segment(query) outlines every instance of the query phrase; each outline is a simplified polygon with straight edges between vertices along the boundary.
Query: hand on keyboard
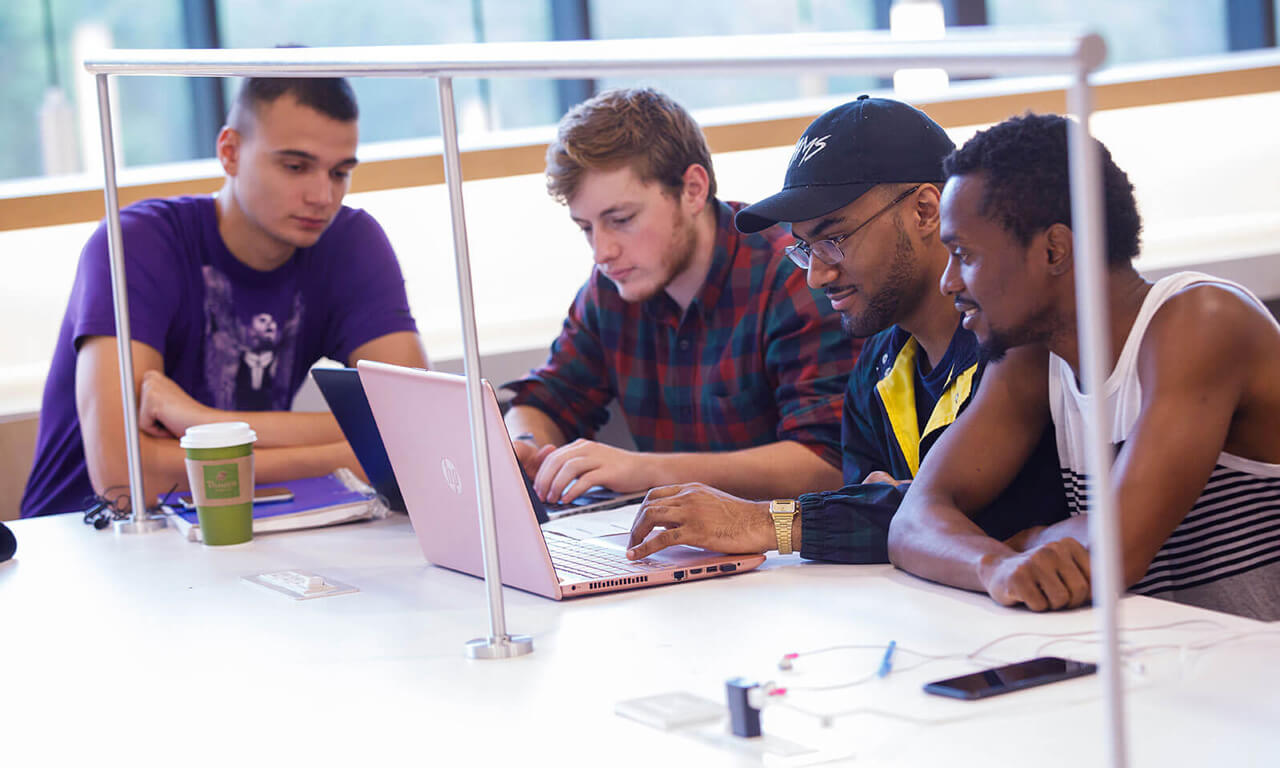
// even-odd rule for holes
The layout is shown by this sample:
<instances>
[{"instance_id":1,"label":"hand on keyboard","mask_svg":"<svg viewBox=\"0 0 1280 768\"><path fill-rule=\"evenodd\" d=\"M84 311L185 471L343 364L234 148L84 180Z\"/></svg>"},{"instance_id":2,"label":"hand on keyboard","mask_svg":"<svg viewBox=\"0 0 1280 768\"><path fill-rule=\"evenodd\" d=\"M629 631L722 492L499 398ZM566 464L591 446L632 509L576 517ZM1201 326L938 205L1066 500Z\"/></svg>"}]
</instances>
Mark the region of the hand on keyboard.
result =
<instances>
[{"instance_id":1,"label":"hand on keyboard","mask_svg":"<svg viewBox=\"0 0 1280 768\"><path fill-rule=\"evenodd\" d=\"M700 483L691 483L652 489L647 495L632 526L627 557L640 559L667 547L680 544L733 554L760 553L776 548L777 542L768 502L748 501ZM655 528L666 529L652 535Z\"/></svg>"}]
</instances>

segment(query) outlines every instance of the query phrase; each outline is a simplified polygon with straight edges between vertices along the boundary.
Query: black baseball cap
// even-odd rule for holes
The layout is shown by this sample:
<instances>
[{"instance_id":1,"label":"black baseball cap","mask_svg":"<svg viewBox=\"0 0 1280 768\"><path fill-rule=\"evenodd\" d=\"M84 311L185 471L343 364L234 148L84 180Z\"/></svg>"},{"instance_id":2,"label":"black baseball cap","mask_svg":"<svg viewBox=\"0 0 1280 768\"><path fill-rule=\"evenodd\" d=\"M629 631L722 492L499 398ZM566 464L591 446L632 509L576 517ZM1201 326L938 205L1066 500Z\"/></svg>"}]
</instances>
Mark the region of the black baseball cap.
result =
<instances>
[{"instance_id":1,"label":"black baseball cap","mask_svg":"<svg viewBox=\"0 0 1280 768\"><path fill-rule=\"evenodd\" d=\"M734 219L737 230L751 234L779 222L807 221L846 206L877 184L907 182L941 182L944 178L942 160L954 150L954 144L941 127L920 110L898 101L864 96L830 110L813 121L797 143L786 172L784 187L780 192L739 211Z\"/></svg>"}]
</instances>

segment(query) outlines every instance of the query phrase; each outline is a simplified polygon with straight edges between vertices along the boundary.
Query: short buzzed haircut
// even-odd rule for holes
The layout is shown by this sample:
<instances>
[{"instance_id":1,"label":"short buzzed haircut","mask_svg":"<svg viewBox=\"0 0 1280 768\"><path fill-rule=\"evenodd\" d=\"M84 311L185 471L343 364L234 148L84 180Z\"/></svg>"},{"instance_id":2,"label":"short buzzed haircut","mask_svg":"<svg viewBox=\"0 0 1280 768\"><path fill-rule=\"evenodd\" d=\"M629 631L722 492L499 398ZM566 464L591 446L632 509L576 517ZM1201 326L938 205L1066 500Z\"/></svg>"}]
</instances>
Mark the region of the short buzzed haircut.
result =
<instances>
[{"instance_id":1,"label":"short buzzed haircut","mask_svg":"<svg viewBox=\"0 0 1280 768\"><path fill-rule=\"evenodd\" d=\"M556 138L548 148L546 158L547 190L552 197L563 204L574 196L584 173L590 170L610 171L629 165L643 182L659 182L669 195L676 196L683 187L684 172L693 164L703 165L709 176L708 200L715 196L716 184L709 149L702 131L685 109L668 96L652 88L608 90L573 107L560 121Z\"/></svg>"},{"instance_id":2,"label":"short buzzed haircut","mask_svg":"<svg viewBox=\"0 0 1280 768\"><path fill-rule=\"evenodd\" d=\"M227 125L242 133L248 128L247 115L256 114L260 106L272 103L286 95L292 96L298 103L340 122L352 122L358 119L358 109L354 92L345 78L277 78L251 77L244 80L238 92L227 119Z\"/></svg>"}]
</instances>

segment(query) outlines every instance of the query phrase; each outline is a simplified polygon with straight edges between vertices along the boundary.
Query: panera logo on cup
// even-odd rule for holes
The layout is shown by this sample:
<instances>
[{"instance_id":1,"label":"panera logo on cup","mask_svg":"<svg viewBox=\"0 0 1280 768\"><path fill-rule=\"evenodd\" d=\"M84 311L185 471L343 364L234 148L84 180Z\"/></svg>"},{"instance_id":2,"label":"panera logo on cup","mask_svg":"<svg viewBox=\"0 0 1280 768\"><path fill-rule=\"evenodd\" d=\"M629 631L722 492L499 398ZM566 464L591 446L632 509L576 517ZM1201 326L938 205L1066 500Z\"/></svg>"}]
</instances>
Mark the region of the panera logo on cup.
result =
<instances>
[{"instance_id":1,"label":"panera logo on cup","mask_svg":"<svg viewBox=\"0 0 1280 768\"><path fill-rule=\"evenodd\" d=\"M205 495L207 499L232 499L241 495L241 488L239 467L235 464L220 464L202 466Z\"/></svg>"}]
</instances>

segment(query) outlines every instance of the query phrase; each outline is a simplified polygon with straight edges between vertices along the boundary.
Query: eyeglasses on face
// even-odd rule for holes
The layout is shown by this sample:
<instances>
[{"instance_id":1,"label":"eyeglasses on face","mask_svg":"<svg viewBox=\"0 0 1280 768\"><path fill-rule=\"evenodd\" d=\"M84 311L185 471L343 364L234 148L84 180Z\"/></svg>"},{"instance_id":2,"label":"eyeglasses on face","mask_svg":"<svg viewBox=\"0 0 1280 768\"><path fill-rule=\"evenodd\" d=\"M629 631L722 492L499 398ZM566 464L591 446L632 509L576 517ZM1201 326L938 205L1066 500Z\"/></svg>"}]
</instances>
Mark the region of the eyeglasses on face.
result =
<instances>
[{"instance_id":1,"label":"eyeglasses on face","mask_svg":"<svg viewBox=\"0 0 1280 768\"><path fill-rule=\"evenodd\" d=\"M918 190L923 185L917 184L899 195L851 231L835 238L821 240L810 244L800 241L786 248L784 252L800 269L808 269L814 257L825 264L832 266L839 264L845 256L840 244L871 224L878 218Z\"/></svg>"}]
</instances>

